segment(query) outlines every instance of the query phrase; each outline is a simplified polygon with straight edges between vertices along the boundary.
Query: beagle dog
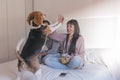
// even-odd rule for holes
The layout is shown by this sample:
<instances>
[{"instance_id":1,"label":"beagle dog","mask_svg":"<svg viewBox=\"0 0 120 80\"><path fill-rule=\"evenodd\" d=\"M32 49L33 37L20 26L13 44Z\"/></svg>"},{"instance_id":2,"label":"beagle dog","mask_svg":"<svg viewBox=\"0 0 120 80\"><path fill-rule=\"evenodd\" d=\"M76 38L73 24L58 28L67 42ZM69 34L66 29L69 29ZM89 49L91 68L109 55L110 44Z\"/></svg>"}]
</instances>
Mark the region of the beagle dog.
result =
<instances>
[{"instance_id":1,"label":"beagle dog","mask_svg":"<svg viewBox=\"0 0 120 80\"><path fill-rule=\"evenodd\" d=\"M27 18L27 21L30 26L30 31L27 39L23 47L21 53L19 50L22 43L22 42L21 40L17 46L16 50L16 54L18 59L18 71L20 72L23 68L22 69L23 65L27 66L25 68L29 71L36 75L39 74L40 68L40 66L38 58L40 56L46 55L47 53L48 52L43 52L43 50L45 47L46 42L47 38L47 36L53 32L59 27L60 27L64 19L63 16L59 16L57 22L52 25L45 26L41 24L43 24L44 16L42 12L38 11L34 11L30 13Z\"/></svg>"}]
</instances>

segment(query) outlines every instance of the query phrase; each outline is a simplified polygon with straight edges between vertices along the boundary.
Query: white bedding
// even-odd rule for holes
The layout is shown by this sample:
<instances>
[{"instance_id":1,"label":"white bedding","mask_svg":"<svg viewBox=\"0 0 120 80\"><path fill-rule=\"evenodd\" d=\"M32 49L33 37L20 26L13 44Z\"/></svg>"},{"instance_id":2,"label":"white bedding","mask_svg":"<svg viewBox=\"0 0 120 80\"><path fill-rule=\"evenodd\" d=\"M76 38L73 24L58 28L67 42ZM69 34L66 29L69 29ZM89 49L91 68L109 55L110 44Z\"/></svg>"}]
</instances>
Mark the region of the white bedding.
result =
<instances>
[{"instance_id":1,"label":"white bedding","mask_svg":"<svg viewBox=\"0 0 120 80\"><path fill-rule=\"evenodd\" d=\"M42 73L42 79L40 80L114 80L110 72L104 65L98 64L86 63L83 69L70 70L66 71L65 70L53 69L48 67L44 65L41 65ZM0 80L16 80L17 72L17 60L14 60L12 61L0 64ZM34 80L34 76L33 74L29 72L25 72L22 80ZM67 75L63 77L59 76L61 72L67 72Z\"/></svg>"}]
</instances>

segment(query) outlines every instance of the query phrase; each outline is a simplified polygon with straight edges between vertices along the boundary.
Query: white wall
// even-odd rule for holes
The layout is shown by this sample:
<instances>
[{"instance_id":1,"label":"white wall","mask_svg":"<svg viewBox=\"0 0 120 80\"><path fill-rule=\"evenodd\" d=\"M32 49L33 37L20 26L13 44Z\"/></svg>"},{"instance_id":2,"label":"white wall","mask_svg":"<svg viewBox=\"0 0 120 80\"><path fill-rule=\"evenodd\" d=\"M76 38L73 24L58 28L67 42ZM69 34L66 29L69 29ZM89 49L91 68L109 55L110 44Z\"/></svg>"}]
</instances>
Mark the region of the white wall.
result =
<instances>
[{"instance_id":1,"label":"white wall","mask_svg":"<svg viewBox=\"0 0 120 80\"><path fill-rule=\"evenodd\" d=\"M51 0L53 1L47 0L36 0L34 3L34 10L39 10L43 12L47 15L46 18L52 22L54 22L58 15L60 14L64 15L65 19L64 26L66 26L65 24L68 20L73 18L78 20L80 25L81 31L82 34L85 39L85 47L88 48L112 48L114 44L114 42L115 30L117 29L115 25L116 17L115 18L116 13L116 9L115 11L117 0L73 0ZM60 27L60 31L62 30L64 32L63 28L65 28L66 27L62 27L61 29Z\"/></svg>"},{"instance_id":2,"label":"white wall","mask_svg":"<svg viewBox=\"0 0 120 80\"><path fill-rule=\"evenodd\" d=\"M6 3L6 0L0 0L0 20L1 18L0 23L0 61L4 61L1 59L8 59L8 46L5 44L8 44L7 39L8 39L7 36L7 29L6 25L7 27L6 21L7 23L6 18L7 20L6 13L6 4L3 3ZM2 26L2 30L1 28ZM2 12L2 13L1 14L1 12ZM7 54L4 54L5 53ZM4 56L3 57L3 55L4 55Z\"/></svg>"},{"instance_id":3,"label":"white wall","mask_svg":"<svg viewBox=\"0 0 120 80\"><path fill-rule=\"evenodd\" d=\"M115 38L116 36L115 43L115 49L114 47L115 52L114 52L116 56L115 55L115 60L118 62L115 63L116 67L114 72L116 73L117 79L118 80L120 80L120 69L119 71L120 65L120 56L119 58L120 54L120 1L116 3L116 24L117 28L116 30L116 34Z\"/></svg>"},{"instance_id":4,"label":"white wall","mask_svg":"<svg viewBox=\"0 0 120 80\"><path fill-rule=\"evenodd\" d=\"M32 1L30 0L29 1L25 0L0 0L0 62L2 62L14 59L16 58L15 49L17 43L20 38L25 37L26 37L27 30L26 27L26 15L28 15L28 13L32 11Z\"/></svg>"}]
</instances>

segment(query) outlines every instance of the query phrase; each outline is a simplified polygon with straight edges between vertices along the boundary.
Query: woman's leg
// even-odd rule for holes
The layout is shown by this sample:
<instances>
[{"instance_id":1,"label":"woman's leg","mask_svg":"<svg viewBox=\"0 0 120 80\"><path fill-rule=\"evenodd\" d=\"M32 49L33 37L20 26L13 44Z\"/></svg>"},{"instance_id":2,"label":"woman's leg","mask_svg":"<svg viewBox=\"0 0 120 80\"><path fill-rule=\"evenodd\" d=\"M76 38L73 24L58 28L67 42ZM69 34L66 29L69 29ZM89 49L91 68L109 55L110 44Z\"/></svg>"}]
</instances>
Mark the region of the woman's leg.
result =
<instances>
[{"instance_id":1,"label":"woman's leg","mask_svg":"<svg viewBox=\"0 0 120 80\"><path fill-rule=\"evenodd\" d=\"M79 56L74 56L67 65L69 68L82 68L83 66L83 61L81 57Z\"/></svg>"},{"instance_id":2,"label":"woman's leg","mask_svg":"<svg viewBox=\"0 0 120 80\"><path fill-rule=\"evenodd\" d=\"M44 61L45 64L50 67L58 69L64 69L62 70L68 69L68 67L60 62L59 60L60 56L60 54L57 54L53 55L55 54L51 55L52 54L45 56Z\"/></svg>"},{"instance_id":3,"label":"woman's leg","mask_svg":"<svg viewBox=\"0 0 120 80\"><path fill-rule=\"evenodd\" d=\"M48 55L50 56L55 56L58 51L60 44L60 43L54 40L52 40L53 42L52 41L52 46L50 50L48 50ZM39 57L39 63L43 63L43 58L46 56L43 56ZM42 52L46 52L46 50L42 50ZM50 46L47 42L48 45L47 46L49 45ZM50 55L50 54L51 54L52 55Z\"/></svg>"}]
</instances>

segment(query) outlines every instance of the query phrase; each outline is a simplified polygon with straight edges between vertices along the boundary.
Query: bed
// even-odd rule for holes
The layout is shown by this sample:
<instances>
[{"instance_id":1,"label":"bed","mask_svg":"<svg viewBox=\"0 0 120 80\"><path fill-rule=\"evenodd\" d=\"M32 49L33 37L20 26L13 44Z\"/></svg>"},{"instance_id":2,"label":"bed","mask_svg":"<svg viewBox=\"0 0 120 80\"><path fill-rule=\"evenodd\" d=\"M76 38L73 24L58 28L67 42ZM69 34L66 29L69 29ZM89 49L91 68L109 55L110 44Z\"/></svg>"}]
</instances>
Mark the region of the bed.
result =
<instances>
[{"instance_id":1,"label":"bed","mask_svg":"<svg viewBox=\"0 0 120 80\"><path fill-rule=\"evenodd\" d=\"M106 51L103 49L86 49L86 52L85 57L86 63L84 67L85 68L79 69L64 70L54 69L49 67L45 65L41 65L42 75L42 79L40 80L115 80L115 77L114 79L113 75L110 70L101 57L101 53L102 54ZM14 61L11 61L3 63L0 64L0 80L16 80L17 74L17 60L12 60ZM34 80L34 76L31 72L25 71L23 75L23 76L22 80ZM68 73L64 76L60 76L61 73L65 73L64 72Z\"/></svg>"}]
</instances>

